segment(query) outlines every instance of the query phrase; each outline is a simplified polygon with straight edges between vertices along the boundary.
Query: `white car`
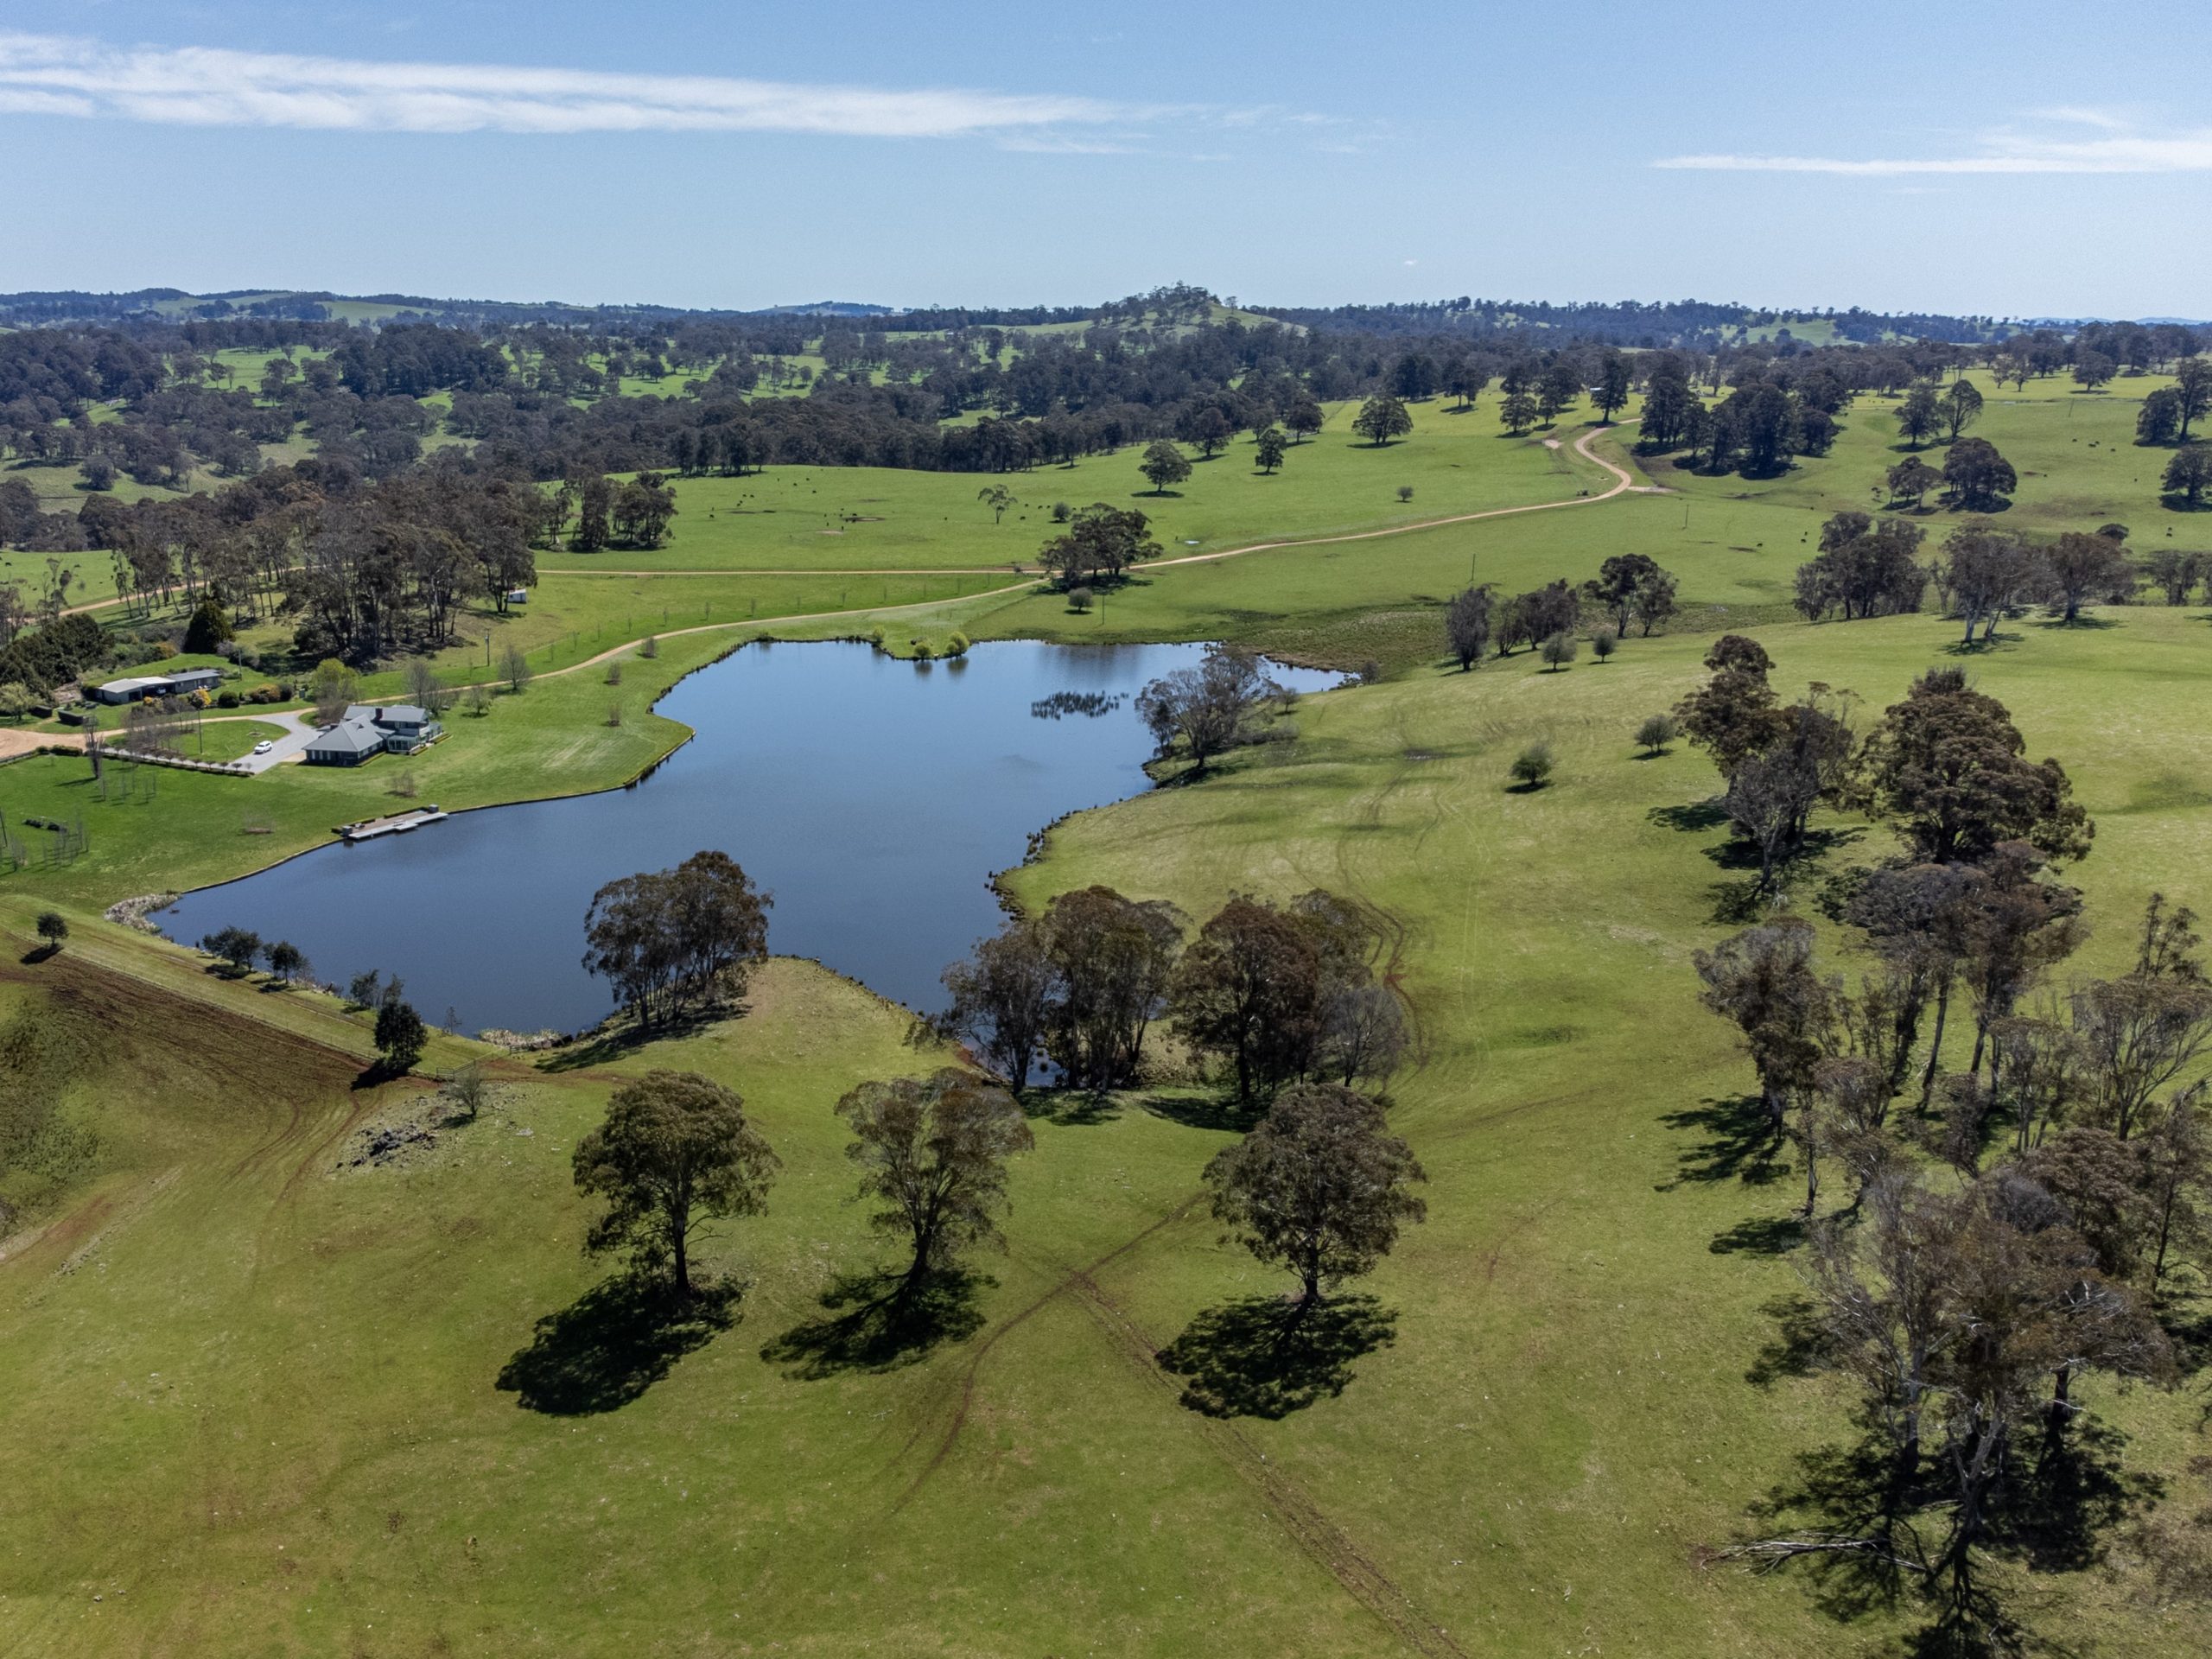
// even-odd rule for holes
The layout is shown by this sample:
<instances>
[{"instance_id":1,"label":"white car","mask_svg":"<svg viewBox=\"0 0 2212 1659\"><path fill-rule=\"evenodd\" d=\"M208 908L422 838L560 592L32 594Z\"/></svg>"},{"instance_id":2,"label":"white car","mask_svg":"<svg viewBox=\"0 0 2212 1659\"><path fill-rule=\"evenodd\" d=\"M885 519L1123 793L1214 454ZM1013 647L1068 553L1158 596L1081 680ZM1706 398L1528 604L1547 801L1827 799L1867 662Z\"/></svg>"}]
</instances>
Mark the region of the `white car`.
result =
<instances>
[{"instance_id":1,"label":"white car","mask_svg":"<svg viewBox=\"0 0 2212 1659\"><path fill-rule=\"evenodd\" d=\"M274 748L273 740L263 740L254 746L252 754L258 755L267 753Z\"/></svg>"}]
</instances>

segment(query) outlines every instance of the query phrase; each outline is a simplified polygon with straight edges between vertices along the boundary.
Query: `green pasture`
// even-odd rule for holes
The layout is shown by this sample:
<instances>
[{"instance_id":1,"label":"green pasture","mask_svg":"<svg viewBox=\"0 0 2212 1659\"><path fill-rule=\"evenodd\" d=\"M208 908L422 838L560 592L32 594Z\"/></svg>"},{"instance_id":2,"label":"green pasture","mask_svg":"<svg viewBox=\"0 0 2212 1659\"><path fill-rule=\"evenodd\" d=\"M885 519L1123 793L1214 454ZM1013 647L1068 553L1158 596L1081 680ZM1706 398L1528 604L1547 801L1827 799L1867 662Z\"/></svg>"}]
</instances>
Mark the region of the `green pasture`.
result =
<instances>
[{"instance_id":1,"label":"green pasture","mask_svg":"<svg viewBox=\"0 0 2212 1659\"><path fill-rule=\"evenodd\" d=\"M1841 1388L1777 1367L1776 1306L1799 1282L1772 1241L1796 1187L1739 1174L1728 1108L1749 1076L1726 1027L1695 1007L1689 952L1726 931L1715 911L1742 876L1714 861L1723 832L1662 813L1709 797L1714 775L1691 750L1639 760L1627 734L1697 680L1703 640L1673 635L1554 674L1526 658L1302 700L1294 738L1234 755L1211 777L1070 820L1012 882L1023 903L1097 880L1205 915L1230 893L1345 892L1388 918L1389 967L1418 1020L1418 1059L1393 1084L1394 1123L1425 1163L1430 1216L1368 1284L1373 1324L1330 1392L1276 1418L1198 1414L1153 1357L1209 1311L1280 1290L1193 1205L1198 1170L1230 1129L1190 1085L1040 1116L1014 1182L1007 1255L982 1258L977 1331L887 1370L808 1358L836 1275L873 1263L830 1104L854 1081L929 1067L941 1056L875 998L804 963L772 963L737 1020L545 1069L500 1060L492 1108L390 1168L348 1166L360 1128L410 1110L408 1085L358 1088L365 1027L321 997L225 983L185 955L85 917L60 957L21 963L37 893L0 898L0 1004L21 1008L130 1006L70 1110L97 1138L68 1204L0 1259L0 1390L37 1434L10 1436L0 1468L41 1550L0 1558L0 1604L24 1656L106 1650L1217 1654L1879 1653L1904 1624L1880 1610L1839 1627L1796 1575L1761 1578L1708 1560L1808 1452L1847 1433ZM2206 903L2212 621L2200 610L2141 609L2070 630L2020 622L1966 662L2015 711L2032 752L2061 757L2101 830L2079 874L2096 931L2080 971L2116 967L2147 890ZM594 1310L568 1156L620 1078L656 1064L700 1069L737 1086L785 1166L766 1217L728 1228L709 1256L749 1281L737 1321L639 1368L613 1360ZM2019 1581L2032 1624L2058 1644L2150 1656L2192 1644L2193 1613L2156 1599L2123 1550L2102 1570ZM1937 619L1759 628L1785 690L1817 677L1883 705L1952 645ZM2202 1502L2194 1398L2086 1390L2177 1501ZM1510 756L1539 736L1559 749L1558 782L1535 795L1507 791ZM1883 852L1885 830L1838 823L1831 866Z\"/></svg>"},{"instance_id":2,"label":"green pasture","mask_svg":"<svg viewBox=\"0 0 2212 1659\"><path fill-rule=\"evenodd\" d=\"M1457 414L1441 399L1414 406L1415 433L1380 450L1350 435L1351 406L1338 406L1319 437L1292 448L1279 474L1260 474L1247 436L1205 462L1193 457L1192 478L1160 496L1137 470L1141 447L1005 475L912 472L874 467L772 467L741 478L706 477L675 480L680 511L661 550L542 554L540 569L740 569L1034 568L1042 545L1059 532L1050 514L1056 502L1076 509L1100 500L1146 512L1167 556L1268 539L1332 534L1600 491L1612 480L1568 454L1569 427L1516 440L1503 435L1486 404ZM978 493L1001 484L1018 499L996 522ZM1401 485L1414 488L1410 501L1396 499Z\"/></svg>"}]
</instances>

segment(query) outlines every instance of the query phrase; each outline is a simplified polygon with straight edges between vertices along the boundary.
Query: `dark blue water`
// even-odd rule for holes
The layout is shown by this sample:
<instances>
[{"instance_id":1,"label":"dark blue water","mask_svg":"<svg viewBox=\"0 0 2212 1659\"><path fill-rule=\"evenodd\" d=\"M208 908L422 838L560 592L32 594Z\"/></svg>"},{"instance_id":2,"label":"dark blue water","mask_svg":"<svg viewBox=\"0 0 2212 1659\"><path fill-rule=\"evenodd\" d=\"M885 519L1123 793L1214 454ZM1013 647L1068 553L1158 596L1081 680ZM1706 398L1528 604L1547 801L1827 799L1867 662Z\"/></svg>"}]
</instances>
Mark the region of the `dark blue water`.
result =
<instances>
[{"instance_id":1,"label":"dark blue water","mask_svg":"<svg viewBox=\"0 0 2212 1659\"><path fill-rule=\"evenodd\" d=\"M583 918L594 890L611 879L673 865L702 849L726 850L772 897L769 949L815 958L918 1010L941 1007L940 971L1001 920L988 877L1021 861L1030 835L1062 815L1141 792L1151 743L1132 706L1143 683L1198 658L1198 645L1077 647L1003 642L976 646L964 659L922 667L845 644L753 645L678 684L658 707L699 734L649 779L626 791L472 811L402 836L321 849L242 880L190 893L161 921L171 937L189 942L230 924L301 946L319 980L340 985L366 969L399 974L424 1018L464 1029L583 1029L611 1012L608 988L582 970ZM1059 692L1122 694L1110 714L1036 718L1031 706ZM1302 690L1321 690L1335 677L1278 667L1274 677Z\"/></svg>"}]
</instances>

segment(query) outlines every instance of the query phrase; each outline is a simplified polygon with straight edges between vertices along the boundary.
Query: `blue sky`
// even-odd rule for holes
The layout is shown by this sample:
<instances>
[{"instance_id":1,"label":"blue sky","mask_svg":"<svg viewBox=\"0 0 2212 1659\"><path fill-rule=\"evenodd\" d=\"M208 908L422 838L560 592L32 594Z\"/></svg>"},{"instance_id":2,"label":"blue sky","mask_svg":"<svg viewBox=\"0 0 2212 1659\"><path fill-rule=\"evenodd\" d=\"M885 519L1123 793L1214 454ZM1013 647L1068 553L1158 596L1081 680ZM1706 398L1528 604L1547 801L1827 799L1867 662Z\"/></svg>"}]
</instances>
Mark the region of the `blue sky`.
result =
<instances>
[{"instance_id":1,"label":"blue sky","mask_svg":"<svg viewBox=\"0 0 2212 1659\"><path fill-rule=\"evenodd\" d=\"M2212 7L2153 0L1650 5L1124 3L1111 9L849 0L842 5L391 0L381 5L85 0L66 10L0 2L0 289L259 286L741 306L835 297L901 303L1091 302L1174 279L1274 304L1447 296L1707 299L2026 315L2212 315L2212 118L2201 74Z\"/></svg>"}]
</instances>

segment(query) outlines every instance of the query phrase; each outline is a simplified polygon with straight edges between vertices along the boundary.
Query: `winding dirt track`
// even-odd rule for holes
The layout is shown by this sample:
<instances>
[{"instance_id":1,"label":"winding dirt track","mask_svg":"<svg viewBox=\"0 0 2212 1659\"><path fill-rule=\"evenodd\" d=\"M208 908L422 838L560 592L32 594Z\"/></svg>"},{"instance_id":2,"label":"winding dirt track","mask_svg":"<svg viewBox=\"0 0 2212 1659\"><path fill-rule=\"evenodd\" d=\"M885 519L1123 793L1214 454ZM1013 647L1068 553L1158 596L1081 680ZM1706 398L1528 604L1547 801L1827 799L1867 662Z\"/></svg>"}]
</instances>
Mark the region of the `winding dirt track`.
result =
<instances>
[{"instance_id":1,"label":"winding dirt track","mask_svg":"<svg viewBox=\"0 0 2212 1659\"><path fill-rule=\"evenodd\" d=\"M1571 446L1576 454L1611 475L1615 482L1599 493L1446 516L1372 530L1328 536L1260 542L1223 550L1146 562L1143 571L1217 562L1261 553L1379 539L1467 523L1548 511L1591 506L1629 493L1661 493L1661 486L1637 484L1630 470L1592 451L1589 446L1598 437L1634 423L1626 422L1590 429ZM955 600L931 600L896 606L876 606L697 625L659 632L660 638L864 616L887 616L946 605ZM548 671L537 677L555 677L599 665L636 647L643 636L562 669ZM957 597L961 601L1029 591L1045 579L1041 576L1027 576L1005 586ZM604 572L596 574L722 575L768 574L757 571L720 570L682 572ZM878 575L886 572L821 570L798 573L811 575ZM922 574L960 574L944 570Z\"/></svg>"}]
</instances>

